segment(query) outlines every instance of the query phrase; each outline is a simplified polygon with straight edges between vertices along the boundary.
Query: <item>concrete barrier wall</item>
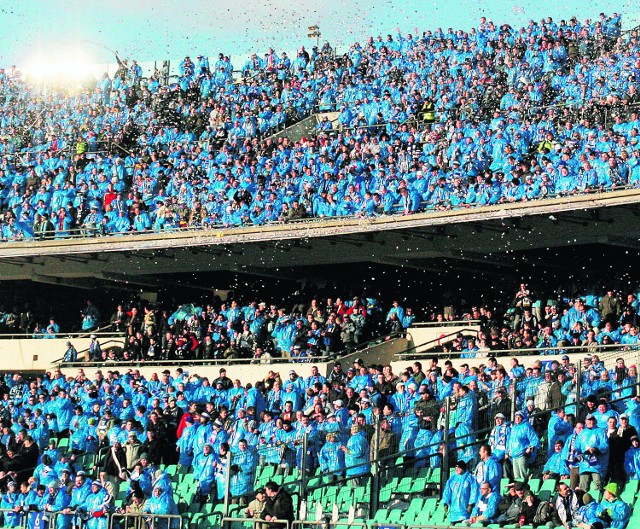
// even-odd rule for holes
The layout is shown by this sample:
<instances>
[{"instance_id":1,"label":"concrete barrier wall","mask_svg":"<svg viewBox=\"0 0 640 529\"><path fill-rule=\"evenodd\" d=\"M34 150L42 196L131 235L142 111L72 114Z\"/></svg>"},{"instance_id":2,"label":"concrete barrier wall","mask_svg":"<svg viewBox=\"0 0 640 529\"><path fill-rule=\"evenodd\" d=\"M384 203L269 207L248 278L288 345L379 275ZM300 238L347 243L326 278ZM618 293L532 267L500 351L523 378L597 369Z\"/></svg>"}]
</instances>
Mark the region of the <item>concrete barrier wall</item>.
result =
<instances>
[{"instance_id":1,"label":"concrete barrier wall","mask_svg":"<svg viewBox=\"0 0 640 529\"><path fill-rule=\"evenodd\" d=\"M408 331L412 345L415 349L414 352L422 352L439 344L439 342L431 343L426 346L422 345L430 342L443 338L443 342L449 341L453 338L447 336L461 332L467 336L473 335L480 330L480 326L477 324L460 322L459 324L451 325L428 325L411 327Z\"/></svg>"},{"instance_id":2,"label":"concrete barrier wall","mask_svg":"<svg viewBox=\"0 0 640 529\"><path fill-rule=\"evenodd\" d=\"M45 371L51 368L55 361L61 359L67 349L66 342L71 341L78 351L88 348L90 342L89 338L74 339L64 338L56 338L54 339L8 339L0 340L0 370L17 372L24 371Z\"/></svg>"},{"instance_id":3,"label":"concrete barrier wall","mask_svg":"<svg viewBox=\"0 0 640 529\"><path fill-rule=\"evenodd\" d=\"M0 371L21 372L44 372L53 369L64 354L67 348L66 344L69 340L79 352L89 347L90 338L59 338L57 339L13 339L0 341ZM221 362L215 365L180 365L184 370L211 378L218 378L220 367L225 367L228 376L234 379L239 379L244 383L262 380L272 370L279 373L284 378L288 378L288 372L292 369L302 376L309 376L312 365L317 365L321 374L325 374L328 366L327 362L313 363L297 363L289 361L271 364L232 364ZM117 370L125 373L131 366L115 363L106 363L99 367L81 367L87 375L92 376L99 368L104 373L109 370ZM153 372L159 373L166 369L170 369L173 373L177 366L165 365L144 366L135 368L148 378ZM104 337L100 340L103 350L110 346L122 346L124 342L120 337ZM63 372L68 376L76 376L79 367L64 367Z\"/></svg>"},{"instance_id":4,"label":"concrete barrier wall","mask_svg":"<svg viewBox=\"0 0 640 529\"><path fill-rule=\"evenodd\" d=\"M277 364L226 364L222 363L215 365L181 365L183 370L192 374L196 374L201 377L207 377L211 381L219 376L219 371L223 366L226 370L227 376L233 380L239 379L243 385L250 383L254 384L258 381L265 379L270 371L278 373L283 380L288 379L289 370L294 370L299 376L306 377L310 375L312 366L317 366L321 374L326 374L329 364L325 362L308 363L281 362ZM96 367L87 367L81 368L89 378L93 377L99 368L103 374L110 370L123 373L131 369L137 370L148 379L154 372L159 374L166 369L170 370L173 377L178 366L148 366L136 367L114 363ZM76 376L78 368L63 368L63 374Z\"/></svg>"}]
</instances>

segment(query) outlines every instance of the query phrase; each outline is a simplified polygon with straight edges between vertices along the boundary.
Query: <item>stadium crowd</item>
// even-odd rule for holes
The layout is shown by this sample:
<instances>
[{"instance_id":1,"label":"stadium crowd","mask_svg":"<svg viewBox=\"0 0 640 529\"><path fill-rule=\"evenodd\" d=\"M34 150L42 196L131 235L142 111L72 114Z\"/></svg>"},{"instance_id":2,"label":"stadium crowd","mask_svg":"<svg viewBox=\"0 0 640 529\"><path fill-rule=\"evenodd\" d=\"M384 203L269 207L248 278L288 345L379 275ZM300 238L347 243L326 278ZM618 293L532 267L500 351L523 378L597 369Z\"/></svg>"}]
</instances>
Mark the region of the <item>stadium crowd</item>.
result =
<instances>
[{"instance_id":1,"label":"stadium crowd","mask_svg":"<svg viewBox=\"0 0 640 529\"><path fill-rule=\"evenodd\" d=\"M382 475L401 452L408 469L455 467L441 495L452 523L466 520L505 524L561 525L580 521L599 527L624 528L631 509L619 496L628 482L640 478L640 404L635 367L628 367L621 357L609 371L595 355L578 367L567 360L536 361L526 368L515 357L504 367L494 359L455 370L448 360L442 367L435 356L424 366L417 360L396 375L389 365L364 365L360 358L346 369L338 361L326 378L314 367L306 379L291 370L286 374L272 371L253 384L229 379L224 368L214 380L178 369L144 377L136 370L99 372L89 379L81 368L74 377L57 369L27 381L20 374L6 375L1 385L0 488L6 520L17 526L28 513L57 511L60 526L69 528L75 515L104 526L122 482L129 493L118 509L161 514L177 514L172 477L161 465L176 465L192 476L197 489L194 501L202 503L222 501L228 473L230 495L244 506L253 492L257 468L273 467L275 475L287 475L304 466L312 476L316 469L333 479L360 482L370 473L372 459L380 458ZM292 520L291 498L284 488L271 481L257 495L267 512L285 509ZM585 384L594 372L599 380L609 376L614 382L591 389L587 399L576 399L575 388L579 377ZM540 500L525 489L537 479L558 485L558 495ZM82 455L99 453L95 466L82 469ZM509 492L501 498L501 478L510 478ZM449 435L449 459L444 459L445 428Z\"/></svg>"},{"instance_id":2,"label":"stadium crowd","mask_svg":"<svg viewBox=\"0 0 640 529\"><path fill-rule=\"evenodd\" d=\"M86 356L80 359L74 346L70 345L65 355L65 361L121 361L253 358L256 363L269 363L275 358L289 358L305 361L313 357L337 355L369 340L398 336L412 327L416 317L414 311L395 300L386 310L377 298L360 295L349 299L294 296L286 308L253 300L242 304L235 300L214 302L201 306L194 304L183 305L173 312L138 299L117 307L110 317L111 330L126 333L126 343L122 353L102 351L98 337L94 336ZM478 322L481 330L474 336L460 334L433 345L435 352L453 353L465 358L487 357L491 351L541 350L545 354L563 354L567 351L598 353L616 344L628 347L638 345L638 296L629 289L626 294L608 289L602 296L590 293L570 299L548 299L536 294L523 282L506 310L493 310L486 307L472 307L458 315L450 305L442 312L433 312L427 320L436 323L457 320ZM59 329L53 318L42 333L34 332L33 337L59 337ZM88 304L95 320L100 320L95 305ZM12 319L19 323L18 313L12 313ZM83 329L86 321L86 308L83 313Z\"/></svg>"},{"instance_id":3,"label":"stadium crowd","mask_svg":"<svg viewBox=\"0 0 640 529\"><path fill-rule=\"evenodd\" d=\"M354 349L357 345L386 333L389 337L400 334L413 323L415 316L410 308L405 309L395 300L385 315L377 299L356 296L345 302L339 297L321 303L314 299L308 304L297 303L289 310L252 301L242 306L235 300L220 304L219 309L210 304L203 308L185 304L170 316L167 310L159 314L152 307L144 306L139 309L133 306L126 312L120 304L110 319L115 330L126 332L127 338L123 351L123 360L166 359L206 359L253 358L255 362L268 363L274 358L302 359L317 356L334 356L340 352ZM99 347L89 350L89 361L108 359Z\"/></svg>"},{"instance_id":4,"label":"stadium crowd","mask_svg":"<svg viewBox=\"0 0 640 529\"><path fill-rule=\"evenodd\" d=\"M112 80L107 74L94 87L73 95L54 91L42 96L36 87L26 84L15 69L0 72L0 204L3 241L168 230L190 227L256 225L311 217L364 216L513 202L639 185L640 179L638 121L640 52L637 31L622 35L619 14L579 22L575 17L557 22L549 18L518 29L481 19L478 28L390 35L351 45L346 53L338 57L328 43L310 52L301 47L294 58L270 49L263 57L253 56L235 80L229 58L221 53L215 63L202 56L181 61L179 81L165 86L156 74L142 80L140 66L123 62ZM319 124L316 136L293 142L283 137L274 140L267 135L316 111L338 111L336 131L327 118Z\"/></svg>"}]
</instances>

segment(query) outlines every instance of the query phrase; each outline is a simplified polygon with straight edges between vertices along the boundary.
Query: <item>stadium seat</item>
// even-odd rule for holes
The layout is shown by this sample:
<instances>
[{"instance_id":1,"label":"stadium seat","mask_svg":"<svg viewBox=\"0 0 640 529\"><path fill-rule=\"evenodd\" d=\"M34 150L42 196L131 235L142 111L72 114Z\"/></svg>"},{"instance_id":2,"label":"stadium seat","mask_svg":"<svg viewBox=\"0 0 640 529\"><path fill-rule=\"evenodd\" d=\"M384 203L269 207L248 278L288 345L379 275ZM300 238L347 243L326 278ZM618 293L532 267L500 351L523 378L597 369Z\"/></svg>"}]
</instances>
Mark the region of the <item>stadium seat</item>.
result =
<instances>
[{"instance_id":1,"label":"stadium seat","mask_svg":"<svg viewBox=\"0 0 640 529\"><path fill-rule=\"evenodd\" d=\"M427 523L430 525L443 526L448 525L447 514L444 509L444 505L439 504L437 508L431 515Z\"/></svg>"},{"instance_id":2,"label":"stadium seat","mask_svg":"<svg viewBox=\"0 0 640 529\"><path fill-rule=\"evenodd\" d=\"M408 494L411 492L412 484L412 477L404 477L399 483L393 492L397 494Z\"/></svg>"},{"instance_id":3,"label":"stadium seat","mask_svg":"<svg viewBox=\"0 0 640 529\"><path fill-rule=\"evenodd\" d=\"M395 524L399 523L401 518L402 518L403 512L401 509L392 509L389 513L386 522L390 523Z\"/></svg>"},{"instance_id":4,"label":"stadium seat","mask_svg":"<svg viewBox=\"0 0 640 529\"><path fill-rule=\"evenodd\" d=\"M537 495L541 487L541 479L539 478L532 478L528 480L527 484L529 488L533 493L533 494Z\"/></svg>"},{"instance_id":5,"label":"stadium seat","mask_svg":"<svg viewBox=\"0 0 640 529\"><path fill-rule=\"evenodd\" d=\"M545 501L549 501L554 494L556 490L556 483L557 483L555 479L548 479L544 480L537 494L540 500Z\"/></svg>"},{"instance_id":6,"label":"stadium seat","mask_svg":"<svg viewBox=\"0 0 640 529\"><path fill-rule=\"evenodd\" d=\"M632 479L627 482L623 491L620 496L622 500L630 505L634 505L636 496L638 492L640 481L636 479Z\"/></svg>"},{"instance_id":7,"label":"stadium seat","mask_svg":"<svg viewBox=\"0 0 640 529\"><path fill-rule=\"evenodd\" d=\"M438 499L434 497L430 497L425 499L423 506L421 510L421 517L428 519L432 513L436 510L437 506Z\"/></svg>"},{"instance_id":8,"label":"stadium seat","mask_svg":"<svg viewBox=\"0 0 640 529\"><path fill-rule=\"evenodd\" d=\"M409 492L411 494L423 494L426 488L427 482L427 478L422 478L418 477L413 480Z\"/></svg>"},{"instance_id":9,"label":"stadium seat","mask_svg":"<svg viewBox=\"0 0 640 529\"><path fill-rule=\"evenodd\" d=\"M371 520L371 522L376 523L382 523L387 521L388 512L386 508L379 508L376 512L374 516Z\"/></svg>"}]
</instances>

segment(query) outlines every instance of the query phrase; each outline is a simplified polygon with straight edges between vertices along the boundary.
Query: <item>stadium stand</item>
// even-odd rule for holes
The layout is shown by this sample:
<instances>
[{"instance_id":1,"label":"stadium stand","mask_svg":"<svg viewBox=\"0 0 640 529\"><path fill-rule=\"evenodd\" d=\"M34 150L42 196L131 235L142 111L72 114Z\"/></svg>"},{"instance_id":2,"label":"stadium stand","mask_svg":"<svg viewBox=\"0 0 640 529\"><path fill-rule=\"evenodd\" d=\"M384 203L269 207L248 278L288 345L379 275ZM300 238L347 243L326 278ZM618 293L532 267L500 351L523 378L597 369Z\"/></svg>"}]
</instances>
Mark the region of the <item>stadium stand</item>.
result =
<instances>
[{"instance_id":1,"label":"stadium stand","mask_svg":"<svg viewBox=\"0 0 640 529\"><path fill-rule=\"evenodd\" d=\"M70 343L60 367L35 376L8 372L0 384L0 510L5 527L74 529L189 528L273 529L323 525L328 528L539 527L626 528L640 521L640 394L638 390L637 294L585 292L567 300L541 300L523 283L503 317L485 308L471 309L466 320L480 322L481 332L471 337L457 331L397 355L393 366L353 359L332 362L324 373L311 364L306 378L290 368L261 379L231 380L223 367L217 379L180 368L143 375L135 364L194 357L224 362L234 356L255 356L259 340L273 344L274 356L299 356L306 361L348 345L338 319L361 301L314 310L271 311L259 325L262 307L257 303L206 308L183 306L170 317L147 304L119 308L108 323L127 338L122 364L88 348L88 359L101 364L89 374L66 372L79 357ZM309 53L302 48L293 60L270 50L264 58L252 57L237 81L224 54L211 68L206 58L184 59L178 84L164 87L158 78L142 79L134 61L90 90L69 97L53 91L41 98L15 74L4 75L1 128L12 135L0 144L3 160L0 196L4 241L97 236L290 221L312 217L366 216L471 207L638 186L638 33L622 34L619 15L590 21L544 21L516 30L484 20L473 30L378 37L338 58L329 46ZM268 137L310 114L338 111L337 124L321 119L315 138L292 142ZM390 335L412 327L399 303L385 311L366 300L366 320L376 313ZM29 327L28 311L5 313L4 325L24 331ZM100 328L100 314L89 303L82 313L84 331Z\"/></svg>"},{"instance_id":2,"label":"stadium stand","mask_svg":"<svg viewBox=\"0 0 640 529\"><path fill-rule=\"evenodd\" d=\"M108 319L102 321L98 309L91 303L84 308L79 328L90 333L99 328L105 335L112 331L126 336L126 343L121 354L110 360L169 360L250 358L267 362L274 358L304 359L324 355L334 357L370 340L411 332L416 316L413 310L395 301L387 308L377 299L361 295L351 299L314 297L307 299L297 295L285 304L289 309L254 300L242 305L235 300L202 304L189 303L169 309L162 304L150 304L139 299L117 306ZM470 307L465 311L449 306L441 312L432 312L433 323L443 323L454 320L459 312L460 323L478 321L479 329L470 328L464 332L449 332L426 344L413 343L421 350L456 354L463 358L473 358L497 350L538 350L551 353L557 348L582 348L593 353L614 344L631 345L638 343L638 292L616 293L611 289L599 295L587 290L576 296L548 299L522 284L507 307ZM36 323L32 311L0 310L0 330L13 337L21 334L35 338L52 338L64 336L54 318L45 325ZM88 361L108 360L107 352L102 350L97 336L89 350ZM76 361L76 352L71 351L69 361Z\"/></svg>"},{"instance_id":3,"label":"stadium stand","mask_svg":"<svg viewBox=\"0 0 640 529\"><path fill-rule=\"evenodd\" d=\"M637 429L640 425L637 373L625 364L638 359L635 349L590 357L580 366L554 360L504 368L491 359L468 370L414 363L397 376L389 366L354 364L355 377L338 365L325 377L317 372L304 379L291 370L287 381L276 376L244 385L221 374L215 381L178 369L173 377L169 370L145 379L134 370L97 372L93 378L67 376L59 369L27 381L19 375L5 375L2 387L2 484L7 491L1 505L7 526L17 526L48 510L58 523L108 522L124 513L154 515L158 524L220 525L225 520L237 524L252 516L325 523L325 516L344 526L369 520L372 525L451 525L460 521L512 524L524 517L527 523L561 525L563 515L577 520L583 501L591 524L609 516L622 527L629 519L637 493ZM588 386L593 374L607 373L615 383ZM549 501L566 509L550 509ZM249 501L257 490L258 504ZM576 390L588 397L576 400Z\"/></svg>"},{"instance_id":4,"label":"stadium stand","mask_svg":"<svg viewBox=\"0 0 640 529\"><path fill-rule=\"evenodd\" d=\"M0 151L3 155L1 207L5 214L1 237L6 241L105 235L221 226L230 227L336 216L364 217L516 202L638 186L638 153L637 32L621 33L621 17L615 14L582 23L573 18L558 24L549 18L520 29L485 22L470 31L426 32L421 36L399 34L353 44L341 58L328 46L308 52L302 47L293 60L273 50L248 62L240 79L233 79L233 68L223 54L212 67L204 56L193 63L187 56L181 65L179 82L165 87L156 76L142 80L137 67L123 64L113 80L105 76L95 88L70 97L56 91L41 97L16 74L2 76L4 115ZM335 126L323 118L314 137L293 142L282 136L273 141L268 134L319 110L339 112Z\"/></svg>"}]
</instances>

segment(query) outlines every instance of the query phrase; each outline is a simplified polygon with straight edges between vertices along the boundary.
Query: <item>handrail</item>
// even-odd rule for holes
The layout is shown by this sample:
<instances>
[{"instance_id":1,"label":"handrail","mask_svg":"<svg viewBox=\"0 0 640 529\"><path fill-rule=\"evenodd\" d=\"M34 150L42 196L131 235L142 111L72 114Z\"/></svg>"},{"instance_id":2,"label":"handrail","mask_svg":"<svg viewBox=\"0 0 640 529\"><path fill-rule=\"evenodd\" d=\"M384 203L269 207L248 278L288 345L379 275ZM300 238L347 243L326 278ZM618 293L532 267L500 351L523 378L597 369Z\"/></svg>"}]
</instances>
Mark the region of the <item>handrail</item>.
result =
<instances>
[{"instance_id":1,"label":"handrail","mask_svg":"<svg viewBox=\"0 0 640 529\"><path fill-rule=\"evenodd\" d=\"M420 358L430 356L436 356L439 358L468 358L461 355L470 354L474 355L471 359L475 358L477 359L502 356L535 356L539 355L546 356L552 356L568 352L599 352L603 350L636 350L640 351L640 343L636 344L597 344L592 347L588 345L572 346L540 347L516 349L507 349L493 350L489 349L474 351L451 351L444 353L440 352L436 353L432 351L419 353L410 351L418 347L412 348L400 353L396 353L396 356L403 359L412 358Z\"/></svg>"},{"instance_id":2,"label":"handrail","mask_svg":"<svg viewBox=\"0 0 640 529\"><path fill-rule=\"evenodd\" d=\"M0 513L12 513L20 518L19 525L14 527L18 527L21 529L26 529L27 525L27 519L26 512L19 511L19 512L13 510L9 508L0 508ZM3 527L8 527L7 521L4 518L4 514L2 514L3 522Z\"/></svg>"},{"instance_id":3,"label":"handrail","mask_svg":"<svg viewBox=\"0 0 640 529\"><path fill-rule=\"evenodd\" d=\"M245 364L268 365L284 363L301 363L330 362L343 356L364 351L369 348L387 342L386 338L395 339L404 335L405 331L397 333L387 333L370 339L351 348L346 348L329 355L324 354L320 356L300 357L245 358L223 358L176 360L146 360L142 361L132 360L128 362L120 360L108 361L88 361L64 362L62 358L52 361L60 367L82 367L93 366L110 367L116 365L121 365L141 367L145 366L184 365L212 365Z\"/></svg>"},{"instance_id":4,"label":"handrail","mask_svg":"<svg viewBox=\"0 0 640 529\"><path fill-rule=\"evenodd\" d=\"M35 339L40 340L45 339L70 339L87 338L94 334L98 337L104 336L107 337L119 336L120 335L117 331L111 332L103 332L83 331L81 332L59 332L54 335L43 334L34 336L33 332L27 333L10 333L0 334L0 340L5 339Z\"/></svg>"},{"instance_id":5,"label":"handrail","mask_svg":"<svg viewBox=\"0 0 640 529\"><path fill-rule=\"evenodd\" d=\"M448 327L458 325L471 325L475 324L480 325L482 320L446 320L441 322L434 321L420 322L414 322L411 326L411 328L439 327Z\"/></svg>"},{"instance_id":6,"label":"handrail","mask_svg":"<svg viewBox=\"0 0 640 529\"><path fill-rule=\"evenodd\" d=\"M33 236L23 237L13 240L1 240L1 244L18 244L34 242L36 243L43 240L54 241L138 236L148 234L201 232L209 230L234 230L249 227L261 228L295 224L320 224L326 221L345 220L349 221L365 218L390 217L402 217L404 212L397 203L391 212L375 213L371 215L351 215L322 217L314 216L309 216L299 219L291 219L271 221L260 224L242 222L238 225L227 225L216 223L186 226L175 226L158 229L152 228L141 231L132 230L124 232L99 233L99 228L91 229L77 228L66 230L63 237L50 232L44 237ZM593 189L580 192L549 194L543 197L538 197L528 200L527 204L543 203L555 198L570 198L610 193L616 191L638 189L633 186L625 185L607 189L603 188ZM477 205L472 204L450 205L450 210L456 211L482 210L501 205L505 203ZM422 201L417 212L434 212L435 206L428 202ZM512 204L523 203L523 201L519 201ZM87 230L96 233L86 233Z\"/></svg>"},{"instance_id":7,"label":"handrail","mask_svg":"<svg viewBox=\"0 0 640 529\"><path fill-rule=\"evenodd\" d=\"M129 519L138 520L149 522L150 529L154 529L159 526L168 529L173 526L171 520L179 520L179 525L177 529L182 529L185 518L181 515L163 514L141 513L121 513L115 512L108 515L108 525L109 529L114 529L114 526L116 518L122 518L125 522ZM125 527L135 527L136 523L134 522L133 526L125 525ZM159 523L164 520L167 522L166 525Z\"/></svg>"},{"instance_id":8,"label":"handrail","mask_svg":"<svg viewBox=\"0 0 640 529\"><path fill-rule=\"evenodd\" d=\"M457 336L458 334L462 334L466 332L477 333L479 332L479 329L469 328L462 328L450 333L432 339L428 341L413 347L415 351L419 348L423 348L431 344L439 343L443 341L448 341L447 339L453 336ZM427 353L432 349L428 349L420 352L419 354ZM396 353L399 355L404 353Z\"/></svg>"},{"instance_id":9,"label":"handrail","mask_svg":"<svg viewBox=\"0 0 640 529\"><path fill-rule=\"evenodd\" d=\"M292 522L285 520L274 520L268 521L261 519L252 518L244 517L237 518L233 517L223 517L221 520L221 527L225 527L225 523L232 523L237 522L257 524L256 526L259 527L259 524L265 524L267 526L273 524L283 525L285 529L291 529Z\"/></svg>"},{"instance_id":10,"label":"handrail","mask_svg":"<svg viewBox=\"0 0 640 529\"><path fill-rule=\"evenodd\" d=\"M318 526L320 523L322 527L328 529L339 526L344 526L349 528L353 527L366 528L367 524L363 522L357 521L348 522L348 521L340 519L336 520L332 520L329 516L327 516L321 520L295 520L292 524L292 528L310 526ZM394 524L383 524L385 525L394 527ZM308 511L309 513L313 511Z\"/></svg>"}]
</instances>

